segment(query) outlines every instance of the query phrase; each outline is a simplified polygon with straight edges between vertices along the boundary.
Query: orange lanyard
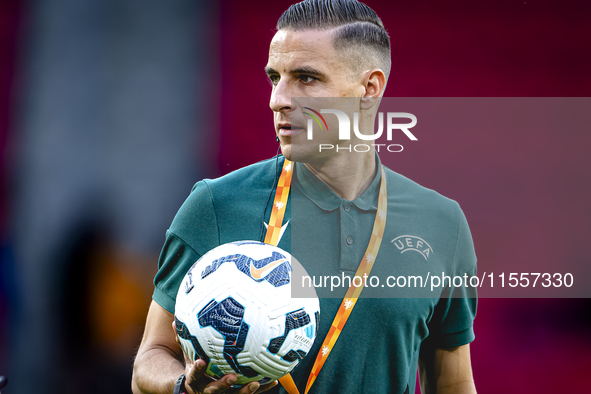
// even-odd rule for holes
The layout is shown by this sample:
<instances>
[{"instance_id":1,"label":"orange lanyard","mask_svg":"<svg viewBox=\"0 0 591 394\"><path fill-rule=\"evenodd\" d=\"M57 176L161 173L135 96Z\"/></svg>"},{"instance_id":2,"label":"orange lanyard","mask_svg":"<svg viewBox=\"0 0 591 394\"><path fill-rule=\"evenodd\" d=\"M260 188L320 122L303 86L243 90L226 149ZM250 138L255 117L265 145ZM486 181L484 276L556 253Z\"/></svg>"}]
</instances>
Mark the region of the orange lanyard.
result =
<instances>
[{"instance_id":1,"label":"orange lanyard","mask_svg":"<svg viewBox=\"0 0 591 394\"><path fill-rule=\"evenodd\" d=\"M325 338L314 364L305 389L305 394L309 391L329 355L345 325L364 287L363 280L360 286L356 287L353 280L331 325L329 332ZM377 210L369 243L355 275L360 277L369 276L380 247L384 232L387 214L387 204L386 175L383 166L381 166L381 179ZM281 229L285 208L287 204L293 169L292 163L285 158L282 172L279 180L269 224L265 238L265 242L276 246ZM289 394L300 394L292 378L289 374L278 380Z\"/></svg>"},{"instance_id":2,"label":"orange lanyard","mask_svg":"<svg viewBox=\"0 0 591 394\"><path fill-rule=\"evenodd\" d=\"M264 243L270 244L274 246L277 246L280 236L283 219L289 195L291 182L292 178L293 168L292 162L286 159L285 159L280 177L278 182L275 196L272 210L264 241Z\"/></svg>"}]
</instances>

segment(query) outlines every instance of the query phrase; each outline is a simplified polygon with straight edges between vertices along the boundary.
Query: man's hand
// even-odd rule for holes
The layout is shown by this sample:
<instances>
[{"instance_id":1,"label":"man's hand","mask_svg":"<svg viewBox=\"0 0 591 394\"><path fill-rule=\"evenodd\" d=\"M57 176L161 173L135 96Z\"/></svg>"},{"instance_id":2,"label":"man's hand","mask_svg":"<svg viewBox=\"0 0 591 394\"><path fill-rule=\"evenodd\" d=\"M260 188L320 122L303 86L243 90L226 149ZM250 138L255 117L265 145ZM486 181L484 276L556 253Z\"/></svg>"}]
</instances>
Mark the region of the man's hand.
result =
<instances>
[{"instance_id":1,"label":"man's hand","mask_svg":"<svg viewBox=\"0 0 591 394\"><path fill-rule=\"evenodd\" d=\"M261 393L274 387L278 384L276 381L260 386L258 382L252 382L239 389L232 389L231 386L236 382L237 378L235 374L228 374L218 380L214 380L205 374L206 363L200 359L192 363L187 363L185 388L188 394L215 394L219 393L236 394L244 394Z\"/></svg>"},{"instance_id":2,"label":"man's hand","mask_svg":"<svg viewBox=\"0 0 591 394\"><path fill-rule=\"evenodd\" d=\"M172 394L176 379L184 373L186 377L185 388L189 394L211 394L215 393L242 394L260 393L276 386L278 382L272 382L259 387L259 383L253 382L239 389L231 389L237 378L235 374L229 374L218 380L214 380L205 373L206 366L203 360L192 361L187 359L179 343L174 326L174 316L153 300L148 313L144 335L135 360L132 381L132 391L136 394Z\"/></svg>"},{"instance_id":3,"label":"man's hand","mask_svg":"<svg viewBox=\"0 0 591 394\"><path fill-rule=\"evenodd\" d=\"M186 378L185 387L188 394L201 394L220 393L224 392L229 393L244 394L261 393L270 389L278 384L276 381L270 382L262 386L257 382L250 383L238 390L229 390L233 384L237 381L237 376L233 374L226 375L219 380L215 380L205 374L207 365L205 361L201 359L194 361L190 360L183 351L185 363L185 374ZM176 326L174 321L172 326L176 341L180 345L180 341L176 333Z\"/></svg>"}]
</instances>

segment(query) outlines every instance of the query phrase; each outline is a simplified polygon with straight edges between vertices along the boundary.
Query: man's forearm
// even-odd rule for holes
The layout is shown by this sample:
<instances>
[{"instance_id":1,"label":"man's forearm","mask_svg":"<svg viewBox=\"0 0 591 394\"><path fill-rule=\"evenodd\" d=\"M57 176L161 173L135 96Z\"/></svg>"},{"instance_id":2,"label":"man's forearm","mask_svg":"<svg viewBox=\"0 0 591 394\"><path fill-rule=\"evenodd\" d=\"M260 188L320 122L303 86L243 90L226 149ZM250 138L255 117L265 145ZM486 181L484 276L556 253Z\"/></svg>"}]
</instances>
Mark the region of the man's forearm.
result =
<instances>
[{"instance_id":1,"label":"man's forearm","mask_svg":"<svg viewBox=\"0 0 591 394\"><path fill-rule=\"evenodd\" d=\"M455 348L445 349L437 349L429 348L421 349L419 361L419 373L421 390L423 394L476 394L476 391L472 374L469 345L464 345Z\"/></svg>"},{"instance_id":2,"label":"man's forearm","mask_svg":"<svg viewBox=\"0 0 591 394\"><path fill-rule=\"evenodd\" d=\"M172 394L176 380L179 376L185 372L184 366L182 364L169 349L159 348L154 348L138 354L134 363L132 382L132 392L135 394Z\"/></svg>"},{"instance_id":3,"label":"man's forearm","mask_svg":"<svg viewBox=\"0 0 591 394\"><path fill-rule=\"evenodd\" d=\"M437 387L436 393L439 394L476 394L475 386L473 380L463 382L458 382L454 384L445 386L441 386Z\"/></svg>"},{"instance_id":4,"label":"man's forearm","mask_svg":"<svg viewBox=\"0 0 591 394\"><path fill-rule=\"evenodd\" d=\"M421 388L421 392L424 394L476 394L475 382L471 379L464 382L458 382L449 385L445 385L434 383L429 384L428 382L421 378L420 384Z\"/></svg>"}]
</instances>

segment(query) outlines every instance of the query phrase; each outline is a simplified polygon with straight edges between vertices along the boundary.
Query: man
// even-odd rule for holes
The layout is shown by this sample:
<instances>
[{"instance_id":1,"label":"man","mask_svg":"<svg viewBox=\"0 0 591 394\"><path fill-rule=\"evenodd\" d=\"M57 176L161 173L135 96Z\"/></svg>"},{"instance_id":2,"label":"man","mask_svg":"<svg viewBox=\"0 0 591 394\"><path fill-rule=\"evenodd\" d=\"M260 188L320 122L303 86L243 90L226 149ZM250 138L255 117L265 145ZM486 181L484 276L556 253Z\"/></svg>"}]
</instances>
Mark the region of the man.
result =
<instances>
[{"instance_id":1,"label":"man","mask_svg":"<svg viewBox=\"0 0 591 394\"><path fill-rule=\"evenodd\" d=\"M231 373L214 382L204 375L205 363L201 360L183 365L184 357L174 335L174 302L180 281L192 264L207 251L221 244L244 239L261 239L261 220L268 222L276 182L285 158L295 161L293 186L283 222L285 229L278 246L294 254L312 276L339 273L353 274L362 260L372 232L372 222L378 223L378 194L386 196L387 216L381 249L373 264L378 275L392 274L393 270L411 263L412 253L397 253L394 240L420 227L433 250L432 267L450 272L475 272L475 257L467 223L457 204L381 166L379 158L373 149L364 153L318 152L318 142L346 147L359 142L359 137L342 142L330 123L325 132L308 141L301 116L303 103L308 99L345 97L347 105L358 106L360 131L371 135L379 101L383 94L390 68L389 39L380 19L370 8L359 2L307 0L290 7L279 20L276 34L271 43L266 71L272 86L270 106L274 113L275 130L284 155L249 166L218 179L199 181L173 221L160 259L153 301L148 315L144 337L135 362L132 388L135 393L172 393L175 385L189 393L259 392L272 388L276 383L260 386L254 382L238 390L229 389L236 379ZM420 298L360 299L311 387L310 393L383 392L406 393L413 391L418 362L423 393L475 393L468 345L473 339L472 322L475 312L475 299L443 297L439 299ZM299 392L303 393L321 347L339 307L342 298L321 298L321 315L317 339L310 353L292 373Z\"/></svg>"}]
</instances>

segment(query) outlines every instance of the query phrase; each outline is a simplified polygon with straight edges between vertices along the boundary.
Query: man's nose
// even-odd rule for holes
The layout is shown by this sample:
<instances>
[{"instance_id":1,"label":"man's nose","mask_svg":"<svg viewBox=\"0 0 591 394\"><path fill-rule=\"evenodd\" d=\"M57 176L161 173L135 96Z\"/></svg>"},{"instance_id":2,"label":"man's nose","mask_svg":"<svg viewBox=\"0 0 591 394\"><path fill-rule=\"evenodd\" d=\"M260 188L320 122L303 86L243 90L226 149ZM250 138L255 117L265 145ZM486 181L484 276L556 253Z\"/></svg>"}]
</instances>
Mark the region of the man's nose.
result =
<instances>
[{"instance_id":1,"label":"man's nose","mask_svg":"<svg viewBox=\"0 0 591 394\"><path fill-rule=\"evenodd\" d=\"M280 79L273 89L271 96L270 104L270 108L275 112L279 112L283 110L291 110L291 95L289 89L288 83L284 80Z\"/></svg>"}]
</instances>

